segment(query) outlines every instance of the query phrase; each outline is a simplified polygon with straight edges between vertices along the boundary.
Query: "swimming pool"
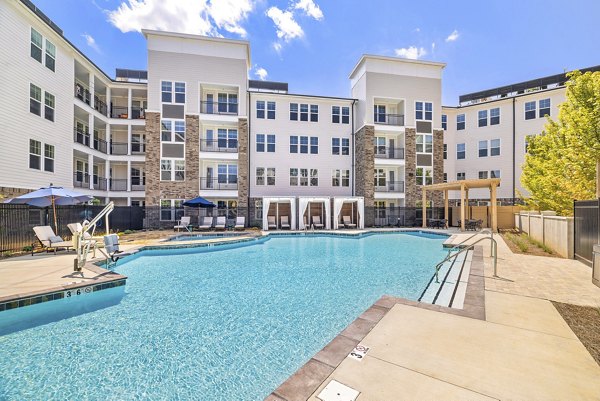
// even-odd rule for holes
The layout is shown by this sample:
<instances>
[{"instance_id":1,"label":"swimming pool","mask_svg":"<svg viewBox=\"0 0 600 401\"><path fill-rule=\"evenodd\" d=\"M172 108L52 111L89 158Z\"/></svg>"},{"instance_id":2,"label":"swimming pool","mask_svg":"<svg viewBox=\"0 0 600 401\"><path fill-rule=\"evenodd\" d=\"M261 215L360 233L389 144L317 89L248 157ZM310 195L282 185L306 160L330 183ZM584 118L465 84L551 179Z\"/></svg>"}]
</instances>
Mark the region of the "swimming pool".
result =
<instances>
[{"instance_id":1,"label":"swimming pool","mask_svg":"<svg viewBox=\"0 0 600 401\"><path fill-rule=\"evenodd\" d=\"M227 232L225 233L217 233L187 234L183 234L172 237L167 241L190 241L208 239L236 237L244 235L248 235L243 232Z\"/></svg>"},{"instance_id":2,"label":"swimming pool","mask_svg":"<svg viewBox=\"0 0 600 401\"><path fill-rule=\"evenodd\" d=\"M280 236L248 243L253 245L144 251L119 265L117 271L129 277L123 298L118 304L6 335L0 337L0 399L100 399L104 400L149 399L261 400L326 344L384 293L416 300L431 277L435 263L446 255L442 247L443 238L401 234L386 234L350 238L327 236ZM23 313L28 313L39 305L23 308ZM104 297L105 290L88 296Z\"/></svg>"}]
</instances>

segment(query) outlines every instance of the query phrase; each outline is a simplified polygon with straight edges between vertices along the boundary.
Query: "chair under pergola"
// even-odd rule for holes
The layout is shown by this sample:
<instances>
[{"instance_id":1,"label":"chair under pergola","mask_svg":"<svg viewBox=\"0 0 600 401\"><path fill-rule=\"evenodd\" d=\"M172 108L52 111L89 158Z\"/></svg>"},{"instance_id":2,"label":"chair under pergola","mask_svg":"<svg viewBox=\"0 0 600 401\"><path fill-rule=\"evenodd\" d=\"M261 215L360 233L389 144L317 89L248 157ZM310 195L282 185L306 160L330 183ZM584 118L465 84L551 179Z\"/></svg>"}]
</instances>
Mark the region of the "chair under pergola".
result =
<instances>
[{"instance_id":1,"label":"chair under pergola","mask_svg":"<svg viewBox=\"0 0 600 401\"><path fill-rule=\"evenodd\" d=\"M423 218L422 227L426 229L427 225L426 211L427 203L427 192L439 191L443 191L444 197L444 217L448 222L449 212L448 191L455 190L460 191L460 211L461 231L465 231L465 225L468 202L468 193L469 189L482 188L489 188L490 192L491 214L491 226L492 231L497 232L497 188L500 184L500 178L493 178L489 179L484 179L462 180L452 182L427 185L422 187L422 204Z\"/></svg>"}]
</instances>

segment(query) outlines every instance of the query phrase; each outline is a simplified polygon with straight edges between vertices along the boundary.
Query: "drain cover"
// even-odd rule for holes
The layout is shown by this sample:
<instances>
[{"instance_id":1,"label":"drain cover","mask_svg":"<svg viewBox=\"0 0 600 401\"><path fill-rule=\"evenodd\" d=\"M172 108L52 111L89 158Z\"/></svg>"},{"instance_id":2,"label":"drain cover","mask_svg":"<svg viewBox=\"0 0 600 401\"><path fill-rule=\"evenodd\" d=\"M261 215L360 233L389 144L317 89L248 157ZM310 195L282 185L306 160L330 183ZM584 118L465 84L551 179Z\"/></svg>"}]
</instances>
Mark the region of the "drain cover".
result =
<instances>
[{"instance_id":1,"label":"drain cover","mask_svg":"<svg viewBox=\"0 0 600 401\"><path fill-rule=\"evenodd\" d=\"M327 384L325 388L319 393L318 398L323 401L355 401L358 396L360 392L339 382L333 380Z\"/></svg>"}]
</instances>

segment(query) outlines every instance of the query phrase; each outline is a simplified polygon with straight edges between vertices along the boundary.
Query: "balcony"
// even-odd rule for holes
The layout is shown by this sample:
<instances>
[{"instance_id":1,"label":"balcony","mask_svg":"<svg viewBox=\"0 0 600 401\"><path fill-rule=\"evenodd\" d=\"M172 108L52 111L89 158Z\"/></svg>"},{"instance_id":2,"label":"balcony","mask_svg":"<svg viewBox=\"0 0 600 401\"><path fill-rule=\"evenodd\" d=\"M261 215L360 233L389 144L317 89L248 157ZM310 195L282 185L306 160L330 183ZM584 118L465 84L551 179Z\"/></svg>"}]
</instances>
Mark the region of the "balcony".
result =
<instances>
[{"instance_id":1,"label":"balcony","mask_svg":"<svg viewBox=\"0 0 600 401\"><path fill-rule=\"evenodd\" d=\"M205 101L201 101L200 108L200 113L205 114L231 115L238 115L238 103L224 102Z\"/></svg>"},{"instance_id":2,"label":"balcony","mask_svg":"<svg viewBox=\"0 0 600 401\"><path fill-rule=\"evenodd\" d=\"M375 185L375 192L387 192L400 193L404 193L404 181L388 181L382 185Z\"/></svg>"},{"instance_id":3,"label":"balcony","mask_svg":"<svg viewBox=\"0 0 600 401\"><path fill-rule=\"evenodd\" d=\"M98 138L94 138L93 141L93 147L94 149L106 154L107 152L107 143L104 139Z\"/></svg>"},{"instance_id":4,"label":"balcony","mask_svg":"<svg viewBox=\"0 0 600 401\"><path fill-rule=\"evenodd\" d=\"M374 146L374 157L382 159L391 159L404 160L404 148L392 148L384 146Z\"/></svg>"},{"instance_id":5,"label":"balcony","mask_svg":"<svg viewBox=\"0 0 600 401\"><path fill-rule=\"evenodd\" d=\"M93 188L96 190L106 190L107 188L107 179L103 177L94 176L93 179Z\"/></svg>"},{"instance_id":6,"label":"balcony","mask_svg":"<svg viewBox=\"0 0 600 401\"><path fill-rule=\"evenodd\" d=\"M128 145L127 143L117 142L111 142L110 145L110 154L113 155L127 155L128 153Z\"/></svg>"},{"instance_id":7,"label":"balcony","mask_svg":"<svg viewBox=\"0 0 600 401\"><path fill-rule=\"evenodd\" d=\"M75 91L74 93L75 97L87 104L90 105L90 91L85 87L81 84L77 83L75 83Z\"/></svg>"},{"instance_id":8,"label":"balcony","mask_svg":"<svg viewBox=\"0 0 600 401\"><path fill-rule=\"evenodd\" d=\"M75 172L73 175L73 186L76 188L85 188L89 189L89 176L87 173L83 172L79 171L81 172Z\"/></svg>"},{"instance_id":9,"label":"balcony","mask_svg":"<svg viewBox=\"0 0 600 401\"><path fill-rule=\"evenodd\" d=\"M112 106L111 109L110 117L113 118L123 119L127 119L129 118L128 113L128 107L126 106Z\"/></svg>"},{"instance_id":10,"label":"balcony","mask_svg":"<svg viewBox=\"0 0 600 401\"><path fill-rule=\"evenodd\" d=\"M141 177L131 177L131 191L144 191L145 189L145 179Z\"/></svg>"},{"instance_id":11,"label":"balcony","mask_svg":"<svg viewBox=\"0 0 600 401\"><path fill-rule=\"evenodd\" d=\"M145 109L140 107L132 107L131 114L132 114L131 118L134 119L145 119Z\"/></svg>"},{"instance_id":12,"label":"balcony","mask_svg":"<svg viewBox=\"0 0 600 401\"><path fill-rule=\"evenodd\" d=\"M145 142L132 142L131 147L131 153L134 154L141 155L145 154Z\"/></svg>"},{"instance_id":13,"label":"balcony","mask_svg":"<svg viewBox=\"0 0 600 401\"><path fill-rule=\"evenodd\" d=\"M90 137L89 133L84 132L75 128L74 129L74 141L81 144L89 147L90 145Z\"/></svg>"},{"instance_id":14,"label":"balcony","mask_svg":"<svg viewBox=\"0 0 600 401\"><path fill-rule=\"evenodd\" d=\"M231 177L230 175L229 180L226 177L222 178L212 178L200 177L200 189L207 190L238 190L237 177ZM236 182L230 182L235 178Z\"/></svg>"},{"instance_id":15,"label":"balcony","mask_svg":"<svg viewBox=\"0 0 600 401\"><path fill-rule=\"evenodd\" d=\"M374 123L377 124L396 126L404 126L404 115L396 114L390 114L374 113Z\"/></svg>"},{"instance_id":16,"label":"balcony","mask_svg":"<svg viewBox=\"0 0 600 401\"><path fill-rule=\"evenodd\" d=\"M107 116L108 110L107 104L104 101L100 100L98 96L94 95L94 109L98 111L101 115Z\"/></svg>"},{"instance_id":17,"label":"balcony","mask_svg":"<svg viewBox=\"0 0 600 401\"><path fill-rule=\"evenodd\" d=\"M200 150L208 152L219 152L234 153L238 152L238 144L237 140L229 140L224 139L220 140L200 140Z\"/></svg>"},{"instance_id":18,"label":"balcony","mask_svg":"<svg viewBox=\"0 0 600 401\"><path fill-rule=\"evenodd\" d=\"M109 184L110 191L127 191L128 189L127 179L116 179L110 178L109 181L110 186Z\"/></svg>"}]
</instances>

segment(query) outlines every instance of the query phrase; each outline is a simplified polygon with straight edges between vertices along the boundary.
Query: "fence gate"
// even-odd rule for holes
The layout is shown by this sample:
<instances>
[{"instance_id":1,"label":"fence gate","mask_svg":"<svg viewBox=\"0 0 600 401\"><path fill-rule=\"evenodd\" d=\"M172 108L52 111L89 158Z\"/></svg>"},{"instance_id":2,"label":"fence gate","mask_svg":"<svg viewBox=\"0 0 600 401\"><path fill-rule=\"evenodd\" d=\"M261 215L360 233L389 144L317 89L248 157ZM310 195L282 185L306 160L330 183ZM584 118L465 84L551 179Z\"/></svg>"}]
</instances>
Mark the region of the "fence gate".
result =
<instances>
[{"instance_id":1,"label":"fence gate","mask_svg":"<svg viewBox=\"0 0 600 401\"><path fill-rule=\"evenodd\" d=\"M574 250L575 258L590 266L592 265L592 256L593 246L600 243L600 199L595 200L577 201L574 202Z\"/></svg>"}]
</instances>

